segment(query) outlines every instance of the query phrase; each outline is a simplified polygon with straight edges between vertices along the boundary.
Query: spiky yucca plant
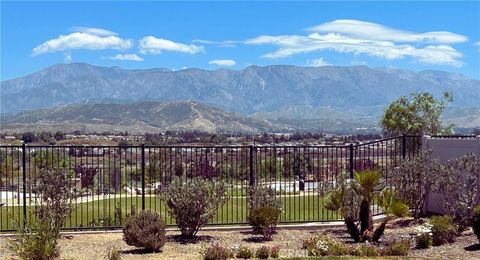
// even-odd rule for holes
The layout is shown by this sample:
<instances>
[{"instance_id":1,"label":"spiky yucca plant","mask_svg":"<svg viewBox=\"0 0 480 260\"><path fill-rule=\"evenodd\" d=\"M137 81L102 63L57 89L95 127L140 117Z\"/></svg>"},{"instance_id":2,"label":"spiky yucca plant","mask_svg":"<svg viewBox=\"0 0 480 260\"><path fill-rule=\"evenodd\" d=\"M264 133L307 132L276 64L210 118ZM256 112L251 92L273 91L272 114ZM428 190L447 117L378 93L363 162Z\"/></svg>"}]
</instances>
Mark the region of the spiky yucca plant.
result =
<instances>
[{"instance_id":1,"label":"spiky yucca plant","mask_svg":"<svg viewBox=\"0 0 480 260\"><path fill-rule=\"evenodd\" d=\"M382 236L386 225L391 215L397 215L405 209L408 211L408 207L396 198L395 190L385 188L381 176L381 172L377 170L367 171L356 172L353 180L349 184L345 181L337 188L333 190L327 195L324 208L335 211L339 210L343 216L348 232L355 242L376 241ZM373 220L371 206L373 199L378 198L379 203L385 210L387 216L378 228L374 230ZM361 200L357 210L352 210L351 205L347 205L348 201L357 199Z\"/></svg>"}]
</instances>

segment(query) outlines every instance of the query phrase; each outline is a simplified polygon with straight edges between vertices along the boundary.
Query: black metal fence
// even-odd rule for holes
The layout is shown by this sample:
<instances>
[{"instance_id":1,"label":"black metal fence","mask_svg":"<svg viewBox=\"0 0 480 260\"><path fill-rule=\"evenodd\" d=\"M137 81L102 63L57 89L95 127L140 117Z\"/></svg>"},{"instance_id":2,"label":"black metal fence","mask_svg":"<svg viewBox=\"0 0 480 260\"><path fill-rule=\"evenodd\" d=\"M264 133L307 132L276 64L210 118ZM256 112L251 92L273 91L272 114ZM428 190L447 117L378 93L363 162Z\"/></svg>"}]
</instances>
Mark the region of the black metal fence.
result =
<instances>
[{"instance_id":1,"label":"black metal fence","mask_svg":"<svg viewBox=\"0 0 480 260\"><path fill-rule=\"evenodd\" d=\"M359 144L324 146L272 146L129 146L125 147L111 146L0 146L0 231L9 231L13 229L12 220L22 224L24 220L29 221L28 209L32 209L39 199L34 192L36 177L44 167L53 167L64 169L68 176L70 188L76 195L73 211L64 229L108 229L121 227L126 216L133 210L151 210L161 213L167 225L173 225L175 220L168 215L164 190L175 176L187 179L200 176L227 183L229 198L225 205L219 209L211 225L246 224L248 207L246 192L249 186L262 185L272 187L284 205L280 221L284 223L299 222L328 221L340 218L336 212L328 211L322 206L326 183L335 184L340 174L347 173L353 178L354 171L373 168L377 168L381 170L387 186L392 169L405 159L415 155L421 145L421 137L404 135L397 137ZM381 209L375 206L374 214L381 213Z\"/></svg>"}]
</instances>

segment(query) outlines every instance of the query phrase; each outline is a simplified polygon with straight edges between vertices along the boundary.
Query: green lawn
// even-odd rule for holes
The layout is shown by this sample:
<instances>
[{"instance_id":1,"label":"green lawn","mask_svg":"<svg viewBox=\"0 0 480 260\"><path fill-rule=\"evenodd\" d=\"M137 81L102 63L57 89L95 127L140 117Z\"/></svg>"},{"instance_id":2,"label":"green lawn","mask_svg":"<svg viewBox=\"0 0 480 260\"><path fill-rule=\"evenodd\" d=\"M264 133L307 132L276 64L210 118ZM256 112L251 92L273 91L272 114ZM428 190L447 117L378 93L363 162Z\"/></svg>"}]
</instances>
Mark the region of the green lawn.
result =
<instances>
[{"instance_id":1,"label":"green lawn","mask_svg":"<svg viewBox=\"0 0 480 260\"><path fill-rule=\"evenodd\" d=\"M116 197L112 197L84 203L80 203L76 205L66 226L68 228L95 226L103 226L105 221L107 226L120 226L120 219L115 217L115 205L119 206L123 220L131 211L132 207L140 210L142 205L141 196L133 197ZM338 219L337 215L330 211L325 210L322 206L322 198L317 195L307 195L303 196L297 195L280 195L279 197L283 204L283 212L280 219L281 222L290 222L317 221ZM217 225L237 223L242 224L247 222L247 199L243 196L231 197L223 207L218 212L212 223ZM0 213L1 221L0 230L5 230L12 229L11 219L18 219L22 218L23 207L19 207L3 206ZM168 225L174 224L174 221L168 214L164 199L159 197L151 197L147 196L145 199L145 208L158 212L164 217L165 221Z\"/></svg>"}]
</instances>

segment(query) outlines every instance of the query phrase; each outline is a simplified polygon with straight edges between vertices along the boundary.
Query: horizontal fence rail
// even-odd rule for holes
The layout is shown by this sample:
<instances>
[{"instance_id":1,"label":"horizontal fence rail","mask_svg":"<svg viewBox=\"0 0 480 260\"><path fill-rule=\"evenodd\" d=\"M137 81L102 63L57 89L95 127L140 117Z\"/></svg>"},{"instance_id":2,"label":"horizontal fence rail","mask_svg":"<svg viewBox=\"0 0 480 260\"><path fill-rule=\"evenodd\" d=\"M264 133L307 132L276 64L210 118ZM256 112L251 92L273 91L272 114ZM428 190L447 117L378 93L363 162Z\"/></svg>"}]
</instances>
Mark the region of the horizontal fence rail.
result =
<instances>
[{"instance_id":1,"label":"horizontal fence rail","mask_svg":"<svg viewBox=\"0 0 480 260\"><path fill-rule=\"evenodd\" d=\"M36 177L43 168L50 167L62 169L66 172L70 190L76 194L73 204L73 211L64 228L77 230L86 229L112 229L121 227L125 219L132 211L149 210L160 213L168 225L174 225L175 221L168 213L165 190L176 176L187 181L192 178L201 177L224 182L227 186L228 200L218 211L210 224L214 225L247 224L248 203L247 198L247 188L257 185L271 187L282 202L283 210L279 221L283 223L332 221L341 218L338 214L323 207L324 196L328 187L333 187L337 184L339 175L344 173L352 179L355 171L378 169L382 172L386 185L390 185L391 172L400 162L413 156L419 151L422 137L405 135L366 143L335 146L180 146L56 146L0 146L0 231L12 231L14 222L21 224L30 221L33 215L28 213L40 201L35 193ZM383 210L374 203L374 214L381 214Z\"/></svg>"}]
</instances>

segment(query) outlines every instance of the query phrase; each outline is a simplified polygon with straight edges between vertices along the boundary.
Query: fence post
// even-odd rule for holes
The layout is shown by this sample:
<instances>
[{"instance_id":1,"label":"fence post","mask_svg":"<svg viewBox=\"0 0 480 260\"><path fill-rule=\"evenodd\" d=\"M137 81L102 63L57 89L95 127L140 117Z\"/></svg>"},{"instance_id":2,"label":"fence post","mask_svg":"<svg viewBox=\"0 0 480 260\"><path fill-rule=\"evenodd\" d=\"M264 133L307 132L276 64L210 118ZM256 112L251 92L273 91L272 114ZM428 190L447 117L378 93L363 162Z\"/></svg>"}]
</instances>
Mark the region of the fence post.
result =
<instances>
[{"instance_id":1,"label":"fence post","mask_svg":"<svg viewBox=\"0 0 480 260\"><path fill-rule=\"evenodd\" d=\"M353 144L350 144L349 146L350 150L349 157L349 166L350 178L353 179L354 177L354 148Z\"/></svg>"},{"instance_id":2,"label":"fence post","mask_svg":"<svg viewBox=\"0 0 480 260\"><path fill-rule=\"evenodd\" d=\"M141 146L141 165L142 183L142 211L146 210L145 209L145 147L143 143Z\"/></svg>"},{"instance_id":3,"label":"fence post","mask_svg":"<svg viewBox=\"0 0 480 260\"><path fill-rule=\"evenodd\" d=\"M251 186L255 186L255 181L254 170L253 166L254 167L253 161L254 159L254 146L252 145L250 145L249 154L249 174L250 176L249 181L249 185Z\"/></svg>"},{"instance_id":4,"label":"fence post","mask_svg":"<svg viewBox=\"0 0 480 260\"><path fill-rule=\"evenodd\" d=\"M26 150L25 143L23 143L22 146L22 170L23 190L23 224L24 228L26 226L27 216L27 212L26 193L26 186L27 188L26 181Z\"/></svg>"},{"instance_id":5,"label":"fence post","mask_svg":"<svg viewBox=\"0 0 480 260\"><path fill-rule=\"evenodd\" d=\"M406 134L403 134L402 137L402 158L405 159L406 157L406 150L407 140L406 136L407 138Z\"/></svg>"}]
</instances>

